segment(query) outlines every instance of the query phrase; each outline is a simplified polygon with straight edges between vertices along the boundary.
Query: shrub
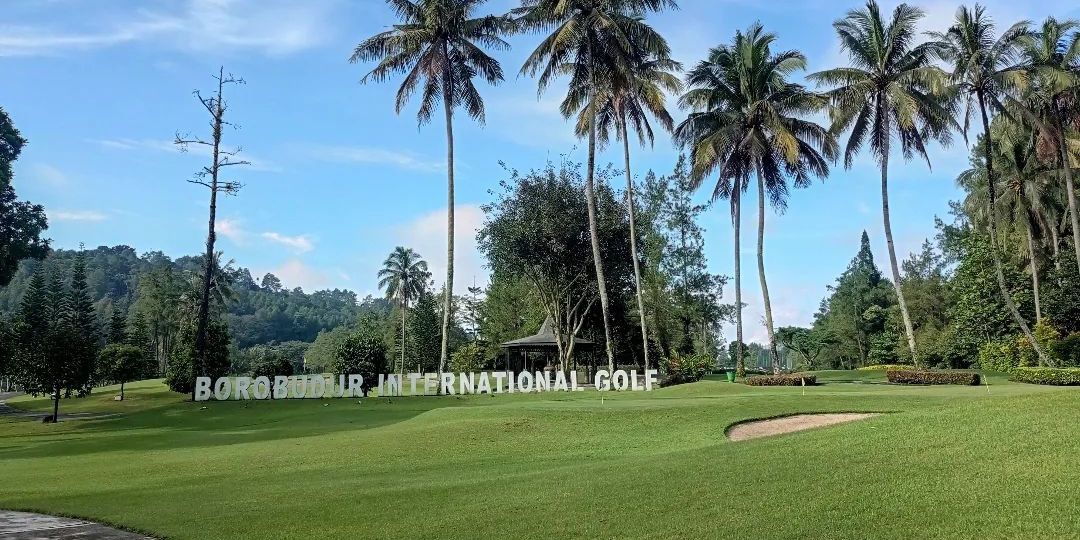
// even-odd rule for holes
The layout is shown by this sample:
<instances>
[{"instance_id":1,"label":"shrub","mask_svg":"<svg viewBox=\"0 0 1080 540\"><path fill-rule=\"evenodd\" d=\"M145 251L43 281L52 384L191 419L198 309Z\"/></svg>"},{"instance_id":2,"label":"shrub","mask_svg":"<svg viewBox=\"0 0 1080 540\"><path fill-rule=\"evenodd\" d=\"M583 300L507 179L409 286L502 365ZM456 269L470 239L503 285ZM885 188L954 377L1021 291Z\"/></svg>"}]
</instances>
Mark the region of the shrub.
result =
<instances>
[{"instance_id":1,"label":"shrub","mask_svg":"<svg viewBox=\"0 0 1080 540\"><path fill-rule=\"evenodd\" d=\"M274 394L277 386L275 377L279 376L283 376L287 377L295 374L295 367L293 363L287 356L276 351L266 351L262 358L253 366L252 373L252 377L266 377L271 383L269 396L274 400Z\"/></svg>"},{"instance_id":2,"label":"shrub","mask_svg":"<svg viewBox=\"0 0 1080 540\"><path fill-rule=\"evenodd\" d=\"M754 376L744 379L744 383L751 386L812 386L817 384L815 375L803 373L795 373L791 374L767 375Z\"/></svg>"},{"instance_id":3,"label":"shrub","mask_svg":"<svg viewBox=\"0 0 1080 540\"><path fill-rule=\"evenodd\" d=\"M212 317L208 322L206 343L204 357L198 362L195 357L195 336L196 330L194 320L184 325L166 371L166 383L173 392L188 394L193 393L196 376L207 376L214 380L227 374L230 367L229 354L230 335L225 323Z\"/></svg>"},{"instance_id":4,"label":"shrub","mask_svg":"<svg viewBox=\"0 0 1080 540\"><path fill-rule=\"evenodd\" d=\"M687 355L673 354L663 360L663 366L666 376L664 384L667 385L698 381L713 369L714 363L712 357L704 354L691 354Z\"/></svg>"},{"instance_id":5,"label":"shrub","mask_svg":"<svg viewBox=\"0 0 1080 540\"><path fill-rule=\"evenodd\" d=\"M1057 329L1052 326L1048 320L1044 318L1033 327L1032 332L1036 341L1045 353L1050 355L1054 355L1055 346L1061 336ZM1034 349L1028 341L1025 336L1021 335L1016 338L1017 347L1019 351L1019 366L1024 367L1038 366L1040 364L1038 356Z\"/></svg>"},{"instance_id":6,"label":"shrub","mask_svg":"<svg viewBox=\"0 0 1080 540\"><path fill-rule=\"evenodd\" d=\"M871 365L868 365L857 368L858 371L870 371L893 370L912 369L912 366L908 365L894 364L875 364Z\"/></svg>"},{"instance_id":7,"label":"shrub","mask_svg":"<svg viewBox=\"0 0 1080 540\"><path fill-rule=\"evenodd\" d=\"M1075 386L1080 385L1080 368L1034 368L1025 367L1014 369L1009 380L1025 383L1064 386Z\"/></svg>"},{"instance_id":8,"label":"shrub","mask_svg":"<svg viewBox=\"0 0 1080 540\"><path fill-rule=\"evenodd\" d=\"M981 346L978 353L979 366L985 370L1007 373L1010 372L1019 365L1019 349L1017 345L1017 341L1013 338L1005 338L991 341Z\"/></svg>"},{"instance_id":9,"label":"shrub","mask_svg":"<svg viewBox=\"0 0 1080 540\"><path fill-rule=\"evenodd\" d=\"M979 385L981 380L979 373L965 371L955 371L943 370L939 371L904 369L898 370L887 370L887 377L889 382L898 384L931 385L953 384L958 385Z\"/></svg>"},{"instance_id":10,"label":"shrub","mask_svg":"<svg viewBox=\"0 0 1080 540\"><path fill-rule=\"evenodd\" d=\"M1053 354L1058 357L1065 366L1080 366L1080 332L1073 333L1058 341L1052 346Z\"/></svg>"},{"instance_id":11,"label":"shrub","mask_svg":"<svg viewBox=\"0 0 1080 540\"><path fill-rule=\"evenodd\" d=\"M146 361L142 349L128 345L115 343L106 346L99 353L99 365L107 380L114 383L120 383L120 399L124 399L124 385L128 382L135 380L139 375L145 371L145 365Z\"/></svg>"},{"instance_id":12,"label":"shrub","mask_svg":"<svg viewBox=\"0 0 1080 540\"><path fill-rule=\"evenodd\" d=\"M380 373L384 372L387 366L386 349L381 336L368 324L362 324L360 328L346 339L340 346L338 352L331 368L336 375L360 374L364 379L361 387L365 397Z\"/></svg>"},{"instance_id":13,"label":"shrub","mask_svg":"<svg viewBox=\"0 0 1080 540\"><path fill-rule=\"evenodd\" d=\"M458 373L467 373L478 372L483 368L484 362L484 351L477 343L471 342L459 348L452 356L449 367L451 372Z\"/></svg>"}]
</instances>

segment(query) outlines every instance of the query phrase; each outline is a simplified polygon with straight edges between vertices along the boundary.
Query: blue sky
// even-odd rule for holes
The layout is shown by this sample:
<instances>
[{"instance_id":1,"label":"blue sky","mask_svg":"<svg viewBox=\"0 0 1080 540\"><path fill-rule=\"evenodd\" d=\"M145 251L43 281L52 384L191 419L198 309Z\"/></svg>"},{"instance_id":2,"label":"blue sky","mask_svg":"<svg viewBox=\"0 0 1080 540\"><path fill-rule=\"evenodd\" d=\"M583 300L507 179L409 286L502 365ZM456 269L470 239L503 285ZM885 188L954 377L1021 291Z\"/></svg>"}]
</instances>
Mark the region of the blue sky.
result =
<instances>
[{"instance_id":1,"label":"blue sky","mask_svg":"<svg viewBox=\"0 0 1080 540\"><path fill-rule=\"evenodd\" d=\"M417 127L414 106L399 116L392 111L396 83L363 86L357 82L369 67L346 62L354 44L394 22L385 3L374 0L171 0L6 0L0 26L0 102L30 142L16 166L16 187L21 197L46 205L55 247L127 244L141 252L159 249L172 256L198 253L205 238L206 189L184 182L207 161L205 155L177 152L171 142L176 132L206 132L206 115L190 92L209 88L219 64L248 82L229 90L230 118L242 128L226 134L226 142L242 146L253 167L232 170L245 187L239 196L220 201L220 249L257 275L274 271L287 286L313 290L335 286L378 295L374 273L393 245L410 245L427 258L437 278L445 271L445 143L442 123ZM869 230L879 266L887 268L881 224L879 177L873 162L864 156L848 171L837 169L825 182L794 192L785 215L767 214L766 262L777 325L808 324L826 288L857 251L860 231ZM583 161L584 148L558 113L559 85L538 99L534 80L515 76L538 36L517 36L510 51L497 54L509 79L499 87L480 87L487 103L487 125L457 122L458 289L487 280L473 237L483 218L479 208L504 176L498 160L522 171L564 154ZM830 23L858 2L823 1L681 0L679 9L649 19L668 38L676 58L689 66L738 30L758 20L779 36L779 48L799 48L809 57L810 71L843 63ZM948 200L959 196L952 179L967 165L966 148L933 149L933 171L923 163L893 160L891 188L894 232L901 258L933 233L933 216L946 214ZM705 216L707 254L714 271L731 274L731 229L725 206L719 204ZM1074 1L1048 0L1036 5L995 0L985 4L1002 25L1026 18L1080 16ZM670 171L678 152L661 136L654 149L634 149L635 173ZM744 279L748 337L762 340L760 293L754 274ZM943 29L951 21L957 1L913 1L927 12L924 29ZM754 269L754 213L744 216L744 268ZM491 0L486 9L499 14L516 4L508 0ZM600 160L621 163L621 154L608 149Z\"/></svg>"}]
</instances>

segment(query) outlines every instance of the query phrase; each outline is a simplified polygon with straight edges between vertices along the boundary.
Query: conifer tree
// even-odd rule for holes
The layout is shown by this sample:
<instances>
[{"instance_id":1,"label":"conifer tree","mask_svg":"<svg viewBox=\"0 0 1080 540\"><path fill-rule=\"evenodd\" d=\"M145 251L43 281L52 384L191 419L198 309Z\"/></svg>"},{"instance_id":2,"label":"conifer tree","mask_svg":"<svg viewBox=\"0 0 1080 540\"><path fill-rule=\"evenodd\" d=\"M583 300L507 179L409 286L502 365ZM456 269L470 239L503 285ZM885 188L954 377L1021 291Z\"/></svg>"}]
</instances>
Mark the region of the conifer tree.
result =
<instances>
[{"instance_id":1,"label":"conifer tree","mask_svg":"<svg viewBox=\"0 0 1080 540\"><path fill-rule=\"evenodd\" d=\"M113 306L109 324L107 339L107 344L122 344L127 342L127 332L126 315L125 311L115 304Z\"/></svg>"},{"instance_id":2,"label":"conifer tree","mask_svg":"<svg viewBox=\"0 0 1080 540\"><path fill-rule=\"evenodd\" d=\"M144 365L143 377L154 377L159 375L158 363L155 358L155 350L148 325L145 317L141 312L137 312L133 318L130 330L127 334L125 342L129 345L136 347L143 351Z\"/></svg>"},{"instance_id":3,"label":"conifer tree","mask_svg":"<svg viewBox=\"0 0 1080 540\"><path fill-rule=\"evenodd\" d=\"M17 366L17 383L28 393L35 396L48 394L53 400L52 422L58 418L59 400L64 389L69 388L73 370L69 360L72 356L64 354L67 341L67 315L65 308L67 303L62 294L62 283L56 273L47 282L43 269L39 269L32 278L20 304L16 332L17 345L15 359Z\"/></svg>"},{"instance_id":4,"label":"conifer tree","mask_svg":"<svg viewBox=\"0 0 1080 540\"><path fill-rule=\"evenodd\" d=\"M70 342L69 352L74 372L73 388L68 389L69 395L73 389L80 395L87 395L92 387L96 362L98 355L98 335L97 320L87 281L86 263L85 254L80 251L73 264L70 286L68 293L68 303Z\"/></svg>"}]
</instances>

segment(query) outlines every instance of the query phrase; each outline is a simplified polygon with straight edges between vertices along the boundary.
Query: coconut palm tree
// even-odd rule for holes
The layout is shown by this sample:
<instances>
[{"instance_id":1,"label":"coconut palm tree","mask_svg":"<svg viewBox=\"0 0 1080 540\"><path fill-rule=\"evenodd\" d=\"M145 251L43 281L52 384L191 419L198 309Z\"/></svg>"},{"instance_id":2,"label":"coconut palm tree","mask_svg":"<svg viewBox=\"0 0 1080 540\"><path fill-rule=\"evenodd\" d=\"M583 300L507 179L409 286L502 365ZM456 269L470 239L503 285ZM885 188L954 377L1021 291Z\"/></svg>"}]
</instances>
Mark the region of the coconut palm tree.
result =
<instances>
[{"instance_id":1,"label":"coconut palm tree","mask_svg":"<svg viewBox=\"0 0 1080 540\"><path fill-rule=\"evenodd\" d=\"M896 7L889 20L885 21L876 0L869 0L864 8L850 11L833 25L844 51L848 54L850 66L831 69L810 75L809 79L820 86L830 86L832 131L837 134L850 130L844 151L845 167L849 167L864 144L869 143L870 151L880 165L883 223L894 286L904 324L908 347L914 363L918 365L917 349L911 319L903 293L891 226L888 186L888 169L893 140L898 141L903 157L919 156L929 162L925 145L935 138L945 144L949 143L949 130L955 123L953 119L954 100L943 98L946 75L932 64L933 56L928 44L914 45L917 23L923 16L922 10L903 3Z\"/></svg>"},{"instance_id":2,"label":"coconut palm tree","mask_svg":"<svg viewBox=\"0 0 1080 540\"><path fill-rule=\"evenodd\" d=\"M454 254L455 204L453 111L460 106L472 118L483 124L485 119L484 102L473 82L474 78L479 77L494 85L504 79L499 62L487 54L483 49L506 50L510 47L501 37L510 27L509 17L492 16L474 17L474 13L484 0L386 0L401 21L391 29L372 36L357 45L350 59L351 63L377 61L378 65L361 79L362 83L384 81L396 74L405 74L397 93L395 111L400 113L418 86L423 86L417 120L422 125L430 121L434 109L441 104L444 113L447 143L447 268L444 299L439 371L443 371L448 359L448 341L454 278Z\"/></svg>"},{"instance_id":3,"label":"coconut palm tree","mask_svg":"<svg viewBox=\"0 0 1080 540\"><path fill-rule=\"evenodd\" d=\"M1023 55L1032 76L1032 88L1028 96L1033 105L1034 111L1022 104L1018 107L1039 131L1042 142L1053 151L1054 159L1061 165L1064 182L1077 264L1080 268L1080 214L1075 195L1074 164L1078 162L1075 156L1080 143L1069 138L1069 123L1075 129L1080 126L1080 113L1075 113L1080 97L1080 22L1073 20L1060 21L1049 16L1025 41Z\"/></svg>"},{"instance_id":4,"label":"coconut palm tree","mask_svg":"<svg viewBox=\"0 0 1080 540\"><path fill-rule=\"evenodd\" d=\"M570 117L587 105L589 118L586 193L591 246L602 313L609 370L614 370L615 364L609 317L609 304L600 251L597 227L594 180L595 170L597 100L591 99L613 75L628 71L635 43L654 56L663 58L671 54L665 39L643 21L642 14L677 7L673 0L523 0L522 6L512 11L518 30L529 32L550 32L526 60L520 74L538 77L538 93L542 94L555 77L566 75L570 76L569 90L561 106L562 115Z\"/></svg>"},{"instance_id":5,"label":"coconut palm tree","mask_svg":"<svg viewBox=\"0 0 1080 540\"><path fill-rule=\"evenodd\" d=\"M992 126L995 152L993 157L997 184L994 191L1000 194L993 207L988 204L988 191L979 188L986 184L987 170L983 161L958 175L957 181L969 194L964 203L965 209L977 225L989 227L988 221L998 221L1006 227L1015 226L1022 230L1026 241L1026 256L1029 260L1036 317L1036 321L1042 320L1041 297L1036 239L1052 229L1060 204L1051 182L1051 171L1041 163L1036 154L1033 132L1025 126L1005 121L1005 117L999 117ZM978 147L985 146L985 137L979 139ZM995 244L1005 241L999 236Z\"/></svg>"},{"instance_id":6,"label":"coconut palm tree","mask_svg":"<svg viewBox=\"0 0 1080 540\"><path fill-rule=\"evenodd\" d=\"M398 246L389 255L377 275L379 288L385 290L386 298L397 303L401 311L401 344L400 363L398 367L399 374L403 374L405 362L407 314L410 301L419 298L424 291L430 276L427 264L418 253L409 248Z\"/></svg>"},{"instance_id":7,"label":"coconut palm tree","mask_svg":"<svg viewBox=\"0 0 1080 540\"><path fill-rule=\"evenodd\" d=\"M745 33L737 32L731 44L712 49L708 57L689 72L685 80L690 90L680 99L680 105L693 111L674 131L677 144L690 147L692 174L696 188L714 171L719 176L712 197L730 199L735 233L735 261L737 341L742 344L740 237L741 194L746 190L751 176L756 176L758 188L758 267L774 369L779 369L770 300L764 266L764 216L766 194L774 207L782 210L786 206L789 176L797 187L809 186L813 177L825 178L829 170L829 161L836 158L838 151L835 139L827 129L803 118L825 108L827 102L824 98L788 81L787 76L795 71L805 69L806 58L797 51L772 52L771 47L777 36L763 30L760 24L754 24ZM737 370L740 375L745 371L740 358Z\"/></svg>"},{"instance_id":8,"label":"coconut palm tree","mask_svg":"<svg viewBox=\"0 0 1080 540\"><path fill-rule=\"evenodd\" d=\"M625 70L607 73L604 85L591 95L591 102L582 106L578 112L576 132L579 137L587 137L593 120L591 113L595 111L596 133L597 143L601 146L608 144L612 130L616 138L622 141L627 190L626 194L630 231L630 240L635 280L635 292L642 332L644 368L649 369L649 344L637 242L634 195L630 155L629 132L633 130L642 145L655 143L650 117L654 118L669 133L674 127L673 120L666 107L666 95L680 92L683 84L673 72L680 70L682 65L666 56L658 56L631 40L631 49L627 55L628 63Z\"/></svg>"},{"instance_id":9,"label":"coconut palm tree","mask_svg":"<svg viewBox=\"0 0 1080 540\"><path fill-rule=\"evenodd\" d=\"M972 112L978 111L982 123L985 178L988 195L987 203L992 215L997 206L997 179L994 169L994 139L990 134L990 113L1002 110L1005 96L1016 91L1024 82L1025 72L1015 64L1021 40L1027 35L1028 21L1023 21L1015 24L995 39L995 25L982 6L976 4L973 10L963 5L957 10L954 23L947 31L930 33L931 40L930 49L934 55L953 66L948 80L956 87L965 106L963 130L965 137ZM997 248L997 219L987 219L991 241L991 253L998 287L1011 315L1036 351L1041 360L1045 361L1044 354L1012 298L1006 285L1001 258Z\"/></svg>"}]
</instances>

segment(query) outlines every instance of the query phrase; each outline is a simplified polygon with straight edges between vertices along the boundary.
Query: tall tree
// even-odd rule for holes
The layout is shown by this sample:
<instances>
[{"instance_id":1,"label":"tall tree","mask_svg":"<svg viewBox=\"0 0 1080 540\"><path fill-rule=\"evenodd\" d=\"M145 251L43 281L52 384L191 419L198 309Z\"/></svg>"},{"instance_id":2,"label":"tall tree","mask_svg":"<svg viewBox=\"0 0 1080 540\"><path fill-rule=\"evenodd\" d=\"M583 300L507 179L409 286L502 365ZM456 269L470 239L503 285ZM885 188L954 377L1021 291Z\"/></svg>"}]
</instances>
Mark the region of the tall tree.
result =
<instances>
[{"instance_id":1,"label":"tall tree","mask_svg":"<svg viewBox=\"0 0 1080 540\"><path fill-rule=\"evenodd\" d=\"M477 75L493 85L503 80L503 72L498 62L482 49L508 50L509 46L500 36L509 29L509 18L493 16L474 17L474 12L484 0L386 0L401 21L392 29L368 38L356 47L350 59L352 63L376 60L379 64L361 80L381 82L396 74L405 73L405 77L397 93L396 112L400 112L417 86L423 79L423 93L417 119L421 125L429 121L440 96L444 110L447 144L447 269L442 326L439 372L443 371L448 360L448 344L454 277L454 256L455 204L453 111L461 106L470 117L483 124L485 119L484 103L473 82Z\"/></svg>"},{"instance_id":2,"label":"tall tree","mask_svg":"<svg viewBox=\"0 0 1080 540\"><path fill-rule=\"evenodd\" d=\"M211 164L203 167L189 182L206 188L210 191L208 229L205 245L205 251L194 339L193 373L197 376L208 375L205 367L212 286L215 258L217 198L219 194L236 195L242 186L239 182L221 179L221 173L225 168L242 165L250 165L249 161L237 159L240 149L228 149L222 145L224 127L235 126L224 118L228 109L224 96L224 86L232 84L244 84L243 79L224 73L223 67L219 67L219 73L213 77L217 82L216 92L207 98L197 89L193 94L210 115L211 135L209 140L195 136L176 134L175 143L184 152L193 144L210 150ZM194 386L192 386L192 399L194 399Z\"/></svg>"},{"instance_id":3,"label":"tall tree","mask_svg":"<svg viewBox=\"0 0 1080 540\"><path fill-rule=\"evenodd\" d=\"M384 262L382 269L378 272L379 284L380 289L385 289L386 299L396 301L401 311L401 338L400 363L398 367L399 375L404 373L405 358L407 346L406 333L408 309L410 301L418 299L425 290L430 276L427 264L416 252L409 248L398 246L390 254Z\"/></svg>"},{"instance_id":4,"label":"tall tree","mask_svg":"<svg viewBox=\"0 0 1080 540\"><path fill-rule=\"evenodd\" d=\"M1064 180L1077 267L1080 268L1080 214L1075 193L1074 164L1078 162L1076 155L1076 140L1070 142L1068 134L1070 126L1074 131L1080 128L1080 113L1077 109L1077 104L1080 100L1080 22L1073 20L1060 21L1053 17L1048 17L1037 30L1026 37L1023 49L1024 60L1033 77L1033 100L1036 105L1035 115L1026 115L1050 144L1062 169Z\"/></svg>"},{"instance_id":5,"label":"tall tree","mask_svg":"<svg viewBox=\"0 0 1080 540\"><path fill-rule=\"evenodd\" d=\"M889 284L875 264L868 235L863 231L860 240L860 249L846 269L829 288L830 295L822 301L819 312L815 316L814 331L835 338L835 345L832 349L832 355L842 365L848 364L847 359L852 357L859 364L866 364L870 355L872 343L882 332L884 320L882 316L893 304L893 297L889 290Z\"/></svg>"},{"instance_id":6,"label":"tall tree","mask_svg":"<svg viewBox=\"0 0 1080 540\"><path fill-rule=\"evenodd\" d=\"M109 344L127 343L127 313L119 306L114 303L112 307L105 341Z\"/></svg>"},{"instance_id":7,"label":"tall tree","mask_svg":"<svg viewBox=\"0 0 1080 540\"><path fill-rule=\"evenodd\" d=\"M27 258L43 259L49 252L49 241L40 237L48 226L44 208L40 205L18 200L12 183L13 177L13 162L17 160L26 141L15 126L6 112L0 106L0 287L8 285L15 273L21 260Z\"/></svg>"},{"instance_id":8,"label":"tall tree","mask_svg":"<svg viewBox=\"0 0 1080 540\"><path fill-rule=\"evenodd\" d=\"M995 153L992 157L996 172L995 193L1000 193L993 207L988 206L988 191L980 189L989 173L982 159L977 166L962 172L956 181L969 192L964 202L964 209L975 224L989 228L988 221L1000 221L1006 228L1005 239L996 234L988 248L994 253L998 252L999 244L1004 244L1013 225L1025 235L1026 253L1029 261L1037 322L1042 318L1036 238L1057 225L1051 222L1059 212L1058 193L1051 188L1050 170L1041 163L1037 156L1034 134L1023 125L1006 120L1006 116L999 116L992 125L991 135L994 140ZM972 151L980 154L987 141L983 136ZM995 264L995 273L1000 268Z\"/></svg>"},{"instance_id":9,"label":"tall tree","mask_svg":"<svg viewBox=\"0 0 1080 540\"><path fill-rule=\"evenodd\" d=\"M990 113L1002 109L1004 96L1023 84L1024 72L1015 65L1020 41L1028 33L1026 21L1015 24L995 39L995 25L982 6L976 4L974 10L962 5L957 11L953 25L944 33L932 33L931 51L938 57L952 65L950 80L960 91L965 103L964 126L965 137L971 114L977 108L982 123L985 175L991 219L987 219L991 241L991 249L997 284L1010 313L1041 359L1045 361L1045 355L1011 297L1006 284L1001 259L996 246L998 236L997 223L994 214L997 207L996 178L994 168L994 141L990 133Z\"/></svg>"},{"instance_id":10,"label":"tall tree","mask_svg":"<svg viewBox=\"0 0 1080 540\"><path fill-rule=\"evenodd\" d=\"M688 91L680 102L694 111L676 130L676 142L691 148L692 176L698 186L714 171L719 176L712 197L730 199L736 232L736 312L741 312L741 275L738 234L742 192L746 190L751 176L756 176L758 188L758 226L757 259L765 313L765 321L775 370L780 367L764 264L765 199L767 194L774 208L783 209L786 205L788 176L797 188L809 186L814 176L822 178L828 175L828 162L836 157L838 147L828 129L800 117L822 110L826 104L824 98L788 81L786 76L795 71L805 69L806 58L798 51L772 52L771 46L777 37L755 23L745 32L737 32L731 44L712 49L707 59L698 64L687 76ZM737 341L742 342L741 313L738 317Z\"/></svg>"},{"instance_id":11,"label":"tall tree","mask_svg":"<svg viewBox=\"0 0 1080 540\"><path fill-rule=\"evenodd\" d=\"M606 86L619 79L629 80L635 54L635 43L648 54L658 58L670 57L670 49L661 35L643 21L643 14L677 7L673 0L523 0L522 6L513 11L520 29L533 32L550 32L525 61L520 73L532 76L538 75L538 94L542 94L555 76L570 75L568 92L560 107L565 118L582 111L586 116L588 129L588 158L585 187L591 248L600 301L605 337L605 347L609 370L614 370L615 363L609 314L610 306L605 278L598 232L595 187L595 160L597 137L598 96Z\"/></svg>"},{"instance_id":12,"label":"tall tree","mask_svg":"<svg viewBox=\"0 0 1080 540\"><path fill-rule=\"evenodd\" d=\"M85 394L90 389L92 371L86 368L84 360L80 355L79 336L72 321L78 322L79 317L73 315L71 296L60 273L54 270L47 280L42 266L33 276L22 298L15 329L16 341L17 382L22 389L32 395L49 395L53 401L53 413L50 420L55 422L58 418L60 399L73 393Z\"/></svg>"},{"instance_id":13,"label":"tall tree","mask_svg":"<svg viewBox=\"0 0 1080 540\"><path fill-rule=\"evenodd\" d=\"M582 234L589 221L580 165L564 162L558 170L550 164L545 169L524 175L511 170L511 178L501 183L502 190L495 201L483 207L486 218L478 237L478 247L490 261L492 273L502 284L494 292L504 294L520 290L513 282L520 280L532 285L557 341L560 369L570 369L579 332L602 326L593 308L599 296L592 262L582 255L589 250L589 240ZM597 221L602 257L608 267L611 287L619 295L629 291L632 273L629 252L629 229L625 213L616 193L602 181L596 192ZM515 317L534 315L533 302L526 300Z\"/></svg>"},{"instance_id":14,"label":"tall tree","mask_svg":"<svg viewBox=\"0 0 1080 540\"><path fill-rule=\"evenodd\" d=\"M845 167L849 167L865 142L869 143L870 151L880 166L883 222L891 270L911 357L918 366L917 346L909 312L903 295L900 272L895 250L890 215L888 185L888 168L893 136L898 141L905 160L916 155L930 162L925 146L933 137L945 144L949 142L949 131L953 124L954 100L942 98L946 78L944 72L933 64L932 44L915 45L917 23L924 15L920 9L903 3L897 6L889 20L884 19L876 0L869 0L864 8L850 11L833 25L844 51L848 54L851 66L831 69L810 75L809 79L819 85L834 86L830 91L832 131L838 134L851 129L844 151Z\"/></svg>"},{"instance_id":15,"label":"tall tree","mask_svg":"<svg viewBox=\"0 0 1080 540\"><path fill-rule=\"evenodd\" d=\"M67 353L72 357L73 368L78 372L74 375L78 381L85 381L85 387L75 389L82 395L88 393L96 371L95 366L98 357L99 341L99 332L97 326L97 318L87 283L87 272L85 252L80 250L72 266L68 297L70 333L71 332Z\"/></svg>"},{"instance_id":16,"label":"tall tree","mask_svg":"<svg viewBox=\"0 0 1080 540\"><path fill-rule=\"evenodd\" d=\"M606 84L590 95L590 102L580 108L575 132L580 137L587 137L592 123L595 119L597 143L602 146L607 144L613 130L616 139L621 140L624 160L624 172L626 180L626 201L630 227L630 241L635 280L635 293L642 336L644 368L649 369L649 345L647 318L642 291L642 278L636 226L634 192L630 154L629 134L632 129L641 144L654 144L654 134L650 120L651 115L668 133L674 129L673 120L666 107L666 95L678 93L682 88L681 80L672 72L680 70L682 66L666 55L663 47L653 45L651 49L635 41L631 35L630 49L627 53L625 70L611 72L606 78Z\"/></svg>"}]
</instances>

